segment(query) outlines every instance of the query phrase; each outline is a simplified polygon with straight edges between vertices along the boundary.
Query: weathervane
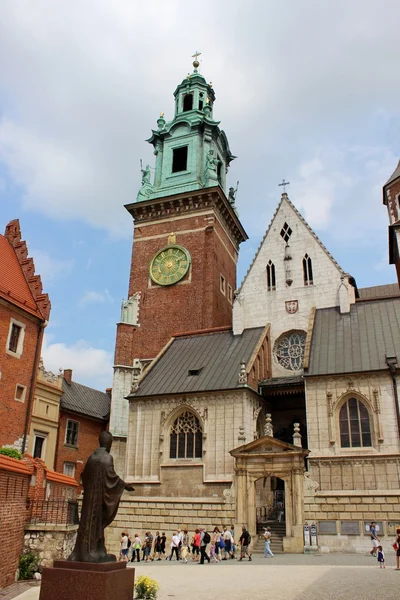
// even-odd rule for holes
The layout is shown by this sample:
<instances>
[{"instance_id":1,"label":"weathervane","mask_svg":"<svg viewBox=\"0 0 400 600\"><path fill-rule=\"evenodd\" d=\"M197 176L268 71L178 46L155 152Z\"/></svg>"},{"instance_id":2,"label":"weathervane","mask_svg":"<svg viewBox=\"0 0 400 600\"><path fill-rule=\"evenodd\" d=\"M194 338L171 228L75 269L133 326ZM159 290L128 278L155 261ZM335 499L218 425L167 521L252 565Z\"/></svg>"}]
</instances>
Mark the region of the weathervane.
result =
<instances>
[{"instance_id":1,"label":"weathervane","mask_svg":"<svg viewBox=\"0 0 400 600\"><path fill-rule=\"evenodd\" d=\"M283 178L281 183L277 185L279 186L283 186L283 193L286 193L286 186L290 184L290 182L285 181L285 178Z\"/></svg>"}]
</instances>

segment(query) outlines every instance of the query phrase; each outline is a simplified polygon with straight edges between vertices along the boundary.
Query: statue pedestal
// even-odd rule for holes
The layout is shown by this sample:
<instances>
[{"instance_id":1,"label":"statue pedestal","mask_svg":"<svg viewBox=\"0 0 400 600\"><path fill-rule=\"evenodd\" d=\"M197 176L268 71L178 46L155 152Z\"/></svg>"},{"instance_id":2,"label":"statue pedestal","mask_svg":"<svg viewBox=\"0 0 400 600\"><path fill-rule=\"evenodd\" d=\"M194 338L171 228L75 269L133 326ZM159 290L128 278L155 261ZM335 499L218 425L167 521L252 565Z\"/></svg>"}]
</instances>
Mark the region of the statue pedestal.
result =
<instances>
[{"instance_id":1,"label":"statue pedestal","mask_svg":"<svg viewBox=\"0 0 400 600\"><path fill-rule=\"evenodd\" d=\"M125 600L133 600L134 578L135 569L126 567L127 563L123 562L99 563L88 563L57 560L52 568L45 568L43 572L39 600Z\"/></svg>"}]
</instances>

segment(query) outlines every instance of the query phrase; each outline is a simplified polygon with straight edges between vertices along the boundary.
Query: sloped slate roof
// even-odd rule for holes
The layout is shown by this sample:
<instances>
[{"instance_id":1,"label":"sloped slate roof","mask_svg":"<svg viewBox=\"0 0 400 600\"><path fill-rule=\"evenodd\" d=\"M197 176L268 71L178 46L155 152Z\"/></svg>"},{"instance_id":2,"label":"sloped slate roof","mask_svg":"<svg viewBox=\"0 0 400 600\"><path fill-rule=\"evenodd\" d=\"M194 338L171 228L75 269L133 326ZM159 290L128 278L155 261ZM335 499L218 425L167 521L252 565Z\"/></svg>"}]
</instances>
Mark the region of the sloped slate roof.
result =
<instances>
[{"instance_id":1,"label":"sloped slate roof","mask_svg":"<svg viewBox=\"0 0 400 600\"><path fill-rule=\"evenodd\" d=\"M385 184L384 187L391 183L396 179L400 177L400 159L396 168Z\"/></svg>"},{"instance_id":2,"label":"sloped slate roof","mask_svg":"<svg viewBox=\"0 0 400 600\"><path fill-rule=\"evenodd\" d=\"M12 303L42 319L43 317L32 294L14 249L7 239L2 235L0 235L0 296Z\"/></svg>"},{"instance_id":3,"label":"sloped slate roof","mask_svg":"<svg viewBox=\"0 0 400 600\"><path fill-rule=\"evenodd\" d=\"M369 287L363 288L359 288L359 301L382 298L399 297L400 295L400 288L398 283L389 284Z\"/></svg>"},{"instance_id":4,"label":"sloped slate roof","mask_svg":"<svg viewBox=\"0 0 400 600\"><path fill-rule=\"evenodd\" d=\"M400 299L383 299L373 301L356 303L351 306L351 312L346 314L340 314L338 307L318 310L316 312L312 337L309 367L305 375L319 375L361 372L377 370L387 370L385 355L392 356L397 355L400 363Z\"/></svg>"},{"instance_id":5,"label":"sloped slate roof","mask_svg":"<svg viewBox=\"0 0 400 600\"><path fill-rule=\"evenodd\" d=\"M62 385L64 393L61 398L61 408L94 418L105 420L109 417L110 407L110 397L105 393L72 381L70 386L64 379Z\"/></svg>"},{"instance_id":6,"label":"sloped slate roof","mask_svg":"<svg viewBox=\"0 0 400 600\"><path fill-rule=\"evenodd\" d=\"M176 338L154 366L142 380L137 391L129 396L132 398L153 395L207 391L237 388L241 361L247 364L264 331L262 327L243 330L242 335L235 335L230 331L188 336ZM190 370L199 370L199 375L189 375Z\"/></svg>"}]
</instances>

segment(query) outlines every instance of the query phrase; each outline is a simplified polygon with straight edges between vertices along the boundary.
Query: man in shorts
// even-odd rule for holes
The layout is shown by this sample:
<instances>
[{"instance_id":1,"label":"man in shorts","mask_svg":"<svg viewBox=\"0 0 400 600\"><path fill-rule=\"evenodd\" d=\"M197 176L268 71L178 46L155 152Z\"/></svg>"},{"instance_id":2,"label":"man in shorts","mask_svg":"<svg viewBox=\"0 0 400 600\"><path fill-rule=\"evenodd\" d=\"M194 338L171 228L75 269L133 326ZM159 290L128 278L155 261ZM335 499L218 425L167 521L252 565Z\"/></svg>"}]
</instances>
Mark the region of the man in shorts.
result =
<instances>
[{"instance_id":1,"label":"man in shorts","mask_svg":"<svg viewBox=\"0 0 400 600\"><path fill-rule=\"evenodd\" d=\"M370 536L372 544L372 549L369 553L373 556L376 556L377 550L380 543L380 541L378 537L377 538L376 528L376 524L375 522L371 522L370 527Z\"/></svg>"},{"instance_id":2,"label":"man in shorts","mask_svg":"<svg viewBox=\"0 0 400 600\"><path fill-rule=\"evenodd\" d=\"M121 535L121 560L127 562L128 560L128 536L124 531Z\"/></svg>"}]
</instances>

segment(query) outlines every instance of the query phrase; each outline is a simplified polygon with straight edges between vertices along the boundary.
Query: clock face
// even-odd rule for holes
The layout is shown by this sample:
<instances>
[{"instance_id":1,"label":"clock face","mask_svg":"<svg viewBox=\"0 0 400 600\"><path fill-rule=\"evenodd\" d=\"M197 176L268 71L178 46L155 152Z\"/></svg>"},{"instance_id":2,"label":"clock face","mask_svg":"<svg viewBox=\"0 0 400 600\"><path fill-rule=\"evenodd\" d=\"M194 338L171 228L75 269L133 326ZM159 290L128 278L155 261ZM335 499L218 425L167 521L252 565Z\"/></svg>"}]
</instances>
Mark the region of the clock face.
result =
<instances>
[{"instance_id":1,"label":"clock face","mask_svg":"<svg viewBox=\"0 0 400 600\"><path fill-rule=\"evenodd\" d=\"M151 278L154 283L164 286L173 285L182 279L186 274L189 268L191 260L189 252L183 247L175 245L170 245L157 252L151 261L149 269Z\"/></svg>"}]
</instances>

